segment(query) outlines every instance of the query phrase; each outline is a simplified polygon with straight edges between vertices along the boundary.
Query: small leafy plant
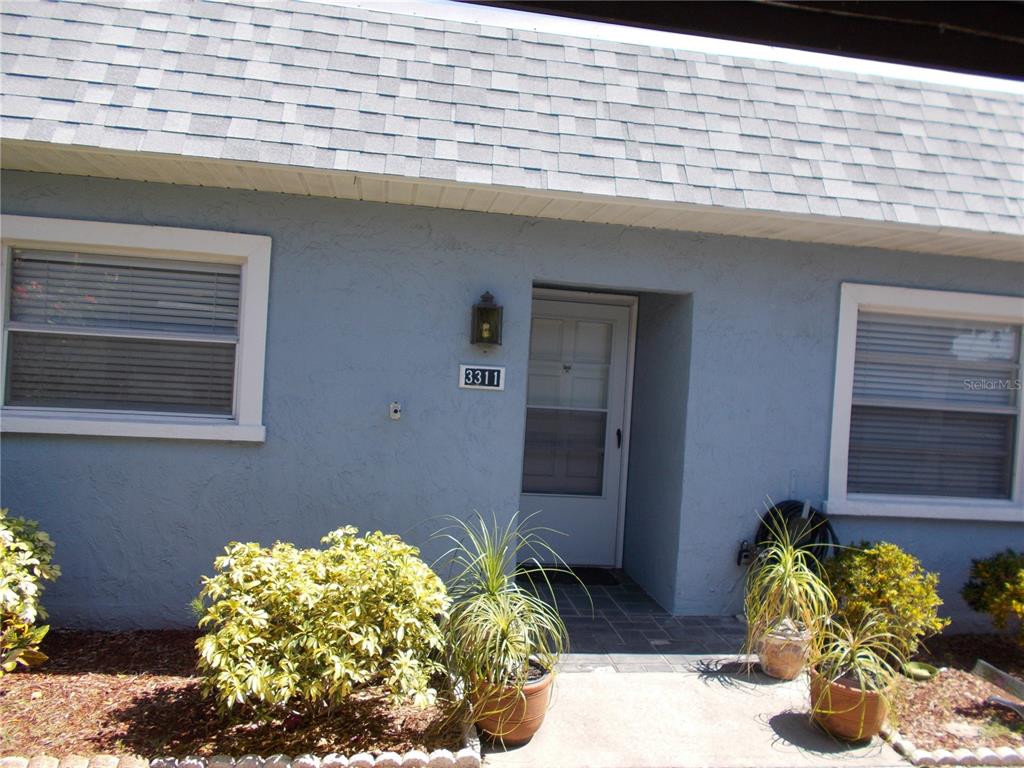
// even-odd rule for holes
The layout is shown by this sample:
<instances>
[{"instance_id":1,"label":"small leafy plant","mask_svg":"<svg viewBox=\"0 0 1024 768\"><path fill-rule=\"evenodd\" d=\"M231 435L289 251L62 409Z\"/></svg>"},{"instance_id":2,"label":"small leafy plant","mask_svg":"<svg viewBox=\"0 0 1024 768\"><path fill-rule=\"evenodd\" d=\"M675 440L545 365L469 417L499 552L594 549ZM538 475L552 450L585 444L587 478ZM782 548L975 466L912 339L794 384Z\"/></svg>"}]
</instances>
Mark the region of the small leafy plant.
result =
<instances>
[{"instance_id":1,"label":"small leafy plant","mask_svg":"<svg viewBox=\"0 0 1024 768\"><path fill-rule=\"evenodd\" d=\"M939 632L949 624L949 619L937 616L942 601L937 592L938 574L925 571L919 560L896 545L885 542L873 544L863 542L857 547L842 548L826 565L832 588L837 600L836 619L850 627L857 627L870 615L874 616L875 629L891 636L891 644L898 649L900 658L910 658L924 639Z\"/></svg>"},{"instance_id":2,"label":"small leafy plant","mask_svg":"<svg viewBox=\"0 0 1024 768\"><path fill-rule=\"evenodd\" d=\"M48 535L40 530L36 522L19 517L11 517L8 509L0 509L0 676L21 666L32 666L46 661L47 657L37 648L50 628L46 625L36 626L36 622L48 618L40 600L46 581L54 581L60 574L60 568L52 563L54 545Z\"/></svg>"},{"instance_id":3,"label":"small leafy plant","mask_svg":"<svg viewBox=\"0 0 1024 768\"><path fill-rule=\"evenodd\" d=\"M987 559L973 560L969 579L961 591L963 598L973 610L989 614L998 628L1007 629L1015 619L1019 643L1024 647L1024 554L1008 549Z\"/></svg>"},{"instance_id":4,"label":"small leafy plant","mask_svg":"<svg viewBox=\"0 0 1024 768\"><path fill-rule=\"evenodd\" d=\"M216 576L206 577L195 607L208 631L197 643L204 693L214 697L224 712L240 706L265 717L282 710L303 710L306 715L332 708L361 686L385 685L393 701L411 698L421 705L433 702L436 690L430 685L435 674L441 671L442 639L441 623L449 606L446 590L438 576L418 557L418 550L395 536L376 532L360 536L354 527L343 527L322 538L324 549L300 549L282 541L267 549L255 543L231 543L215 562Z\"/></svg>"}]
</instances>

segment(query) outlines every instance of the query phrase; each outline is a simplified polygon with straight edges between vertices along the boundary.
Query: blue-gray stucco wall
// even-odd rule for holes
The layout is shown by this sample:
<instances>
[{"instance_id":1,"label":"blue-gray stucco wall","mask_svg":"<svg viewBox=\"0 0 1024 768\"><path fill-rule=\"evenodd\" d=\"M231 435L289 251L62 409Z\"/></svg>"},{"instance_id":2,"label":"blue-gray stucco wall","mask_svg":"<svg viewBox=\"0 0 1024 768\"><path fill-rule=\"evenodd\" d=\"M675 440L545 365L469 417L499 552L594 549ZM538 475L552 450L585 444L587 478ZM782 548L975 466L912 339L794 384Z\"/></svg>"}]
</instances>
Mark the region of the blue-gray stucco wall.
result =
<instances>
[{"instance_id":1,"label":"blue-gray stucco wall","mask_svg":"<svg viewBox=\"0 0 1024 768\"><path fill-rule=\"evenodd\" d=\"M692 297L688 295L642 293L638 298L638 308L628 481L623 549L623 565L630 575L664 606L674 604L675 595L686 424L686 406L689 376Z\"/></svg>"},{"instance_id":2,"label":"blue-gray stucco wall","mask_svg":"<svg viewBox=\"0 0 1024 768\"><path fill-rule=\"evenodd\" d=\"M271 194L11 172L3 174L2 208L5 213L204 228L269 235L273 244L264 410L267 438L263 445L3 434L2 504L39 520L55 538L64 575L46 594L55 622L106 627L175 625L191 622L187 604L225 541L290 539L307 546L332 527L346 523L398 532L422 544L441 515L479 509L511 514L518 504L531 289L535 283L688 294L688 378L682 445L648 445L684 459L676 522L660 584L648 586L668 608L681 613L730 613L740 606L742 574L735 564L736 545L754 531L754 511L766 496L784 498L791 489L817 503L825 496L840 282L851 281L1024 296L1024 266L1016 263L639 229ZM957 594L971 559L1024 541L1021 524L844 518L836 523L842 540L888 537L940 572L950 613L966 616ZM485 288L506 306L504 345L486 356L468 344L468 307ZM457 365L478 360L509 367L503 394L457 389ZM643 545L627 526L627 561ZM388 420L387 403L403 402L402 421Z\"/></svg>"}]
</instances>

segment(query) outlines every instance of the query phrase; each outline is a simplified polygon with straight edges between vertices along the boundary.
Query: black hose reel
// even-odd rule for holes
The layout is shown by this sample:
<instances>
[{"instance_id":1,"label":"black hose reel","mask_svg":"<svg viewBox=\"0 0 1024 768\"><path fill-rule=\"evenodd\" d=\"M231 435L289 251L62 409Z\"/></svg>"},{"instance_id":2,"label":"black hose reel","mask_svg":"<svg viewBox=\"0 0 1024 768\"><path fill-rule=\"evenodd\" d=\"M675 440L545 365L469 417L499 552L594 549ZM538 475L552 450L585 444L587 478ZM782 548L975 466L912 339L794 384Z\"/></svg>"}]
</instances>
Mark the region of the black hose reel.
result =
<instances>
[{"instance_id":1,"label":"black hose reel","mask_svg":"<svg viewBox=\"0 0 1024 768\"><path fill-rule=\"evenodd\" d=\"M772 519L779 521L786 525L795 544L811 548L818 560L823 561L833 555L839 543L833 527L827 516L808 502L796 500L786 500L771 507L762 517L752 546L748 541L743 541L737 555L737 565L747 564L754 558L760 545L770 540L773 534L768 521Z\"/></svg>"}]
</instances>

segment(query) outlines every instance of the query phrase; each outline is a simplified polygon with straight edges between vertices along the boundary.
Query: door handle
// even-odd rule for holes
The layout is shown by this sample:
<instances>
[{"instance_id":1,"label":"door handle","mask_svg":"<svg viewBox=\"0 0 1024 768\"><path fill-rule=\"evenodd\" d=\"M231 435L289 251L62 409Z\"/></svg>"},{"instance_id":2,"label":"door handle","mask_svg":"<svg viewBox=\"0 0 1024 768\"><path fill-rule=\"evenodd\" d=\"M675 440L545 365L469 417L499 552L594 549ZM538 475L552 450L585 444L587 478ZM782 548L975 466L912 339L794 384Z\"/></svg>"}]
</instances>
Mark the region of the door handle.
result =
<instances>
[{"instance_id":1,"label":"door handle","mask_svg":"<svg viewBox=\"0 0 1024 768\"><path fill-rule=\"evenodd\" d=\"M622 441L622 432L621 428L616 430L617 447L621 449Z\"/></svg>"}]
</instances>

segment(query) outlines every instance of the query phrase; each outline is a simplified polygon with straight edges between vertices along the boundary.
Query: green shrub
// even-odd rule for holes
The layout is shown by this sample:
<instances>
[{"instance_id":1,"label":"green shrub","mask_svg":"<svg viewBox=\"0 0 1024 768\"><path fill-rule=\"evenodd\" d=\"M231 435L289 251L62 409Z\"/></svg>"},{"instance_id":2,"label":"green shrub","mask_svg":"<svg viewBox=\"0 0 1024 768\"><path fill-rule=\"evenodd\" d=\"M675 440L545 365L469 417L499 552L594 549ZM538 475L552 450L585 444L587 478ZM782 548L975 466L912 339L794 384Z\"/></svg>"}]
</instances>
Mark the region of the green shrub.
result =
<instances>
[{"instance_id":1,"label":"green shrub","mask_svg":"<svg viewBox=\"0 0 1024 768\"><path fill-rule=\"evenodd\" d=\"M213 696L224 711L243 706L265 717L281 707L302 708L311 713L337 704L355 690L368 685L385 685L394 701L410 698L421 704L431 703L436 695L429 682L440 669L441 635L439 624L446 615L448 600L443 583L418 556L418 550L395 536L376 532L360 537L356 528L344 527L323 537L324 549L299 549L281 541L266 549L254 543L231 543L215 562L216 575L206 578L195 608L202 614L199 625L210 629L197 643L204 693Z\"/></svg>"},{"instance_id":2,"label":"green shrub","mask_svg":"<svg viewBox=\"0 0 1024 768\"><path fill-rule=\"evenodd\" d=\"M976 611L990 614L995 625L1002 630L1008 627L1012 618L1016 617L1018 625L1018 640L1024 646L1024 554L1010 549L983 560L973 560L969 579L963 588L961 594L969 606Z\"/></svg>"},{"instance_id":3,"label":"green shrub","mask_svg":"<svg viewBox=\"0 0 1024 768\"><path fill-rule=\"evenodd\" d=\"M46 533L39 530L37 522L10 516L7 509L0 509L0 676L15 669L19 665L28 666L44 662L47 657L37 649L49 629L47 625L35 626L37 620L45 620L47 615L39 600L44 587L43 581L54 581L60 574L59 567L51 564L54 548L52 541Z\"/></svg>"},{"instance_id":4,"label":"green shrub","mask_svg":"<svg viewBox=\"0 0 1024 768\"><path fill-rule=\"evenodd\" d=\"M911 658L922 640L939 632L949 624L949 619L938 616L938 609L943 603L937 592L938 574L925 571L917 559L894 544L883 542L873 544L863 541L859 547L841 549L826 565L832 588L838 603L836 618L849 627L859 626L871 613L879 612L877 631L893 637L893 644L904 658Z\"/></svg>"}]
</instances>

